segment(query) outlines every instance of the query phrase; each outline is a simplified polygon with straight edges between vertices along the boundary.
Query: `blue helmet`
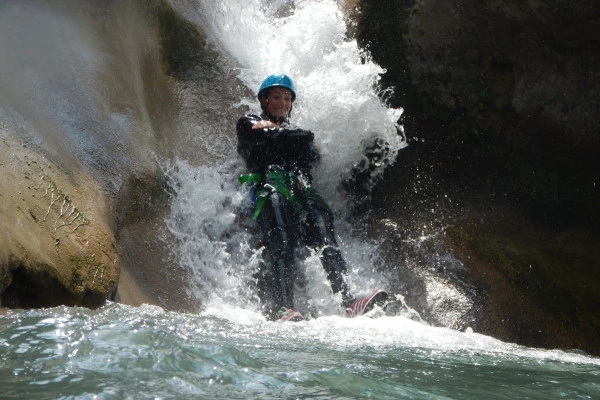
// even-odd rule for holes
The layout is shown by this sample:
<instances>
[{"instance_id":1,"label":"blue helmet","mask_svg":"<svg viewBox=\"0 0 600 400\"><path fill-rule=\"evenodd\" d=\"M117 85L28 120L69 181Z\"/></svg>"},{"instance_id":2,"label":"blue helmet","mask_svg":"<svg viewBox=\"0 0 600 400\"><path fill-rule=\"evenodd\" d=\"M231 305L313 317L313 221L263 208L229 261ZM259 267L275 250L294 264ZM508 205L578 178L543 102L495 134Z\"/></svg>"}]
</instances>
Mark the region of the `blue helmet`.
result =
<instances>
[{"instance_id":1,"label":"blue helmet","mask_svg":"<svg viewBox=\"0 0 600 400\"><path fill-rule=\"evenodd\" d=\"M292 102L295 101L296 96L295 87L294 83L290 77L284 74L272 74L265 78L261 85L257 95L259 99L263 93L263 92L273 87L283 87L290 90L292 93Z\"/></svg>"}]
</instances>

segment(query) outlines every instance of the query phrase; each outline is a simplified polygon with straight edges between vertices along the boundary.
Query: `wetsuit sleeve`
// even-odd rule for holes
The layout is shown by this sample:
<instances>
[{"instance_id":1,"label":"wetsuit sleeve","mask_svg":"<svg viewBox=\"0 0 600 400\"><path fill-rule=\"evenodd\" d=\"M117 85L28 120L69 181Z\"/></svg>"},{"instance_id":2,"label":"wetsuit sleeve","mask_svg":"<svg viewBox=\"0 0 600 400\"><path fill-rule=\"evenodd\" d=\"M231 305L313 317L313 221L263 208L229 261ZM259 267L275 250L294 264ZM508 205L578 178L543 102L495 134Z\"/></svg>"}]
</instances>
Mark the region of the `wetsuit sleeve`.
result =
<instances>
[{"instance_id":1,"label":"wetsuit sleeve","mask_svg":"<svg viewBox=\"0 0 600 400\"><path fill-rule=\"evenodd\" d=\"M263 119L257 115L249 114L240 118L237 124L237 139L238 137L237 151L244 159L248 168L251 172L264 172L270 164L279 164L281 160L276 156L280 153L279 147L281 147L280 142L278 139L279 135L278 129L251 129L254 124Z\"/></svg>"},{"instance_id":2,"label":"wetsuit sleeve","mask_svg":"<svg viewBox=\"0 0 600 400\"><path fill-rule=\"evenodd\" d=\"M250 114L243 117L238 121L237 128L238 139L246 143L257 144L267 141L273 144L278 144L272 142L279 142L280 145L299 143L308 143L314 141L314 132L297 128L281 128L259 129L251 129L254 124L262 120L258 115Z\"/></svg>"},{"instance_id":3,"label":"wetsuit sleeve","mask_svg":"<svg viewBox=\"0 0 600 400\"><path fill-rule=\"evenodd\" d=\"M238 139L242 141L254 144L257 144L266 140L278 139L281 135L281 128L263 129L252 129L252 126L257 122L261 121L263 119L255 114L251 114L243 117L238 121L237 128Z\"/></svg>"},{"instance_id":4,"label":"wetsuit sleeve","mask_svg":"<svg viewBox=\"0 0 600 400\"><path fill-rule=\"evenodd\" d=\"M262 119L254 114L250 114L240 118L237 124L237 134L239 139L243 141L252 141L252 138L256 140L258 132L253 132L252 127L254 123L258 122Z\"/></svg>"},{"instance_id":5,"label":"wetsuit sleeve","mask_svg":"<svg viewBox=\"0 0 600 400\"><path fill-rule=\"evenodd\" d=\"M277 165L290 170L300 170L309 176L313 165L318 162L319 156L313 142L315 135L310 131L287 126L268 129L251 129L254 124L262 120L258 115L249 114L239 119L237 124L238 152L245 160L248 168L251 172L264 172L272 165Z\"/></svg>"},{"instance_id":6,"label":"wetsuit sleeve","mask_svg":"<svg viewBox=\"0 0 600 400\"><path fill-rule=\"evenodd\" d=\"M314 133L312 131L295 128L291 129L287 128L280 128L280 135L289 140L294 141L304 142L308 143L313 141L314 137Z\"/></svg>"}]
</instances>

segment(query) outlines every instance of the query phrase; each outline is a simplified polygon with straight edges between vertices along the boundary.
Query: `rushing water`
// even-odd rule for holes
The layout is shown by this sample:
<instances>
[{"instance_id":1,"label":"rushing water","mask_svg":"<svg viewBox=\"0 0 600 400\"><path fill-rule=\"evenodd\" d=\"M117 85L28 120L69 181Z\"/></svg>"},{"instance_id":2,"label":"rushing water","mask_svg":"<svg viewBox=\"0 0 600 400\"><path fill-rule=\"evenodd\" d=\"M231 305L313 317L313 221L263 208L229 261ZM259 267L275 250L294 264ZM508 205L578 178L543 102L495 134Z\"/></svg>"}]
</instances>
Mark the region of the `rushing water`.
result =
<instances>
[{"instance_id":1,"label":"rushing water","mask_svg":"<svg viewBox=\"0 0 600 400\"><path fill-rule=\"evenodd\" d=\"M251 226L244 225L244 210L248 207L246 189L237 185L236 176L243 171L232 137L233 126L217 129L208 121L195 121L193 81L179 92L182 120L170 121L182 143L196 143L192 151L172 151L181 157L159 161L176 192L166 224L179 243L178 264L190 276L189 292L203 302L204 310L198 314L171 313L154 306L132 307L111 303L98 310L63 307L33 311L4 310L0 316L0 398L56 399L317 398L435 399L600 398L600 359L574 352L525 348L478 334L430 326L406 306L398 315L341 319L338 298L332 296L317 256L309 253L300 266L302 279L297 291L298 306L319 317L298 323L270 323L260 314L253 275L261 260L261 251L254 246ZM254 92L263 77L272 72L288 72L295 78L299 94L292 117L299 126L314 130L324 161L316 171L316 187L328 198L337 216L337 229L343 254L350 264L348 283L356 294L379 286L398 293L389 269L380 268L378 243L354 234L347 217L348 200L340 186L354 165L364 162L364 149L376 140L386 144L388 152L374 180L387 163L400 162L403 137L396 123L402 111L389 109L380 100L376 87L381 69L360 52L355 41L346 39L344 17L334 1L174 0L169 3L209 35L211 43L242 82ZM113 2L120 11L106 16L98 2L43 4L12 2L0 9L6 35L0 38L0 47L20 57L2 60L0 116L9 122L22 118L20 130L58 155L67 143L66 160L82 151L89 167L117 176L109 167L124 168L148 159L149 139L158 119L140 93L147 95L136 65L147 62L136 44L148 45L127 3ZM468 300L443 282L427 279L424 286L432 303L468 304ZM442 258L426 234L417 243L421 251ZM249 97L222 106L229 108L243 104L256 111L256 99ZM61 49L45 65L39 66L49 48ZM145 134L133 140L128 135L136 126ZM58 48L40 42L36 31L53 33L40 36ZM18 19L29 16L36 25L22 25ZM438 312L438 321L452 320L452 315ZM94 18L83 17L86 7L95 10ZM104 35L104 22L115 37ZM118 92L112 82L126 82ZM134 67L125 74L122 65ZM50 132L46 121L55 121ZM195 159L180 156L198 153ZM444 260L447 267L458 263Z\"/></svg>"},{"instance_id":2,"label":"rushing water","mask_svg":"<svg viewBox=\"0 0 600 400\"><path fill-rule=\"evenodd\" d=\"M223 399L285 399L306 398L325 399L364 398L387 399L591 399L600 397L600 360L573 353L532 349L504 343L485 336L432 327L400 317L346 319L333 316L297 323L266 322L260 315L248 311L211 309L200 315L168 313L151 306L133 307L110 304L99 310L60 308L25 312L12 310L0 319L0 397L38 399L168 399L218 398Z\"/></svg>"},{"instance_id":3,"label":"rushing water","mask_svg":"<svg viewBox=\"0 0 600 400\"><path fill-rule=\"evenodd\" d=\"M355 41L346 39L346 26L343 15L334 1L267 2L238 0L225 2L202 1L190 8L188 2L175 2L182 12L192 21L206 30L214 46L229 57L243 83L255 92L263 78L270 73L282 71L291 75L296 82L298 98L294 105L292 122L316 132L316 143L324 157L315 174L315 185L328 200L337 213L342 250L352 266L349 272L349 285L356 294L385 286L386 275L372 273L374 262L377 258L377 246L352 237L344 221L347 197L339 187L354 166L363 162L365 148L377 141L384 144L386 152L372 178L376 180L386 166L394 162L400 149L405 146L397 121L402 111L387 108L378 97L377 84L381 68L367 59L360 51ZM224 148L217 143L216 147L206 144L211 155L221 155L222 163L196 166L186 160L179 160L165 169L177 194L168 223L171 231L181 242L180 264L191 276L190 291L200 299L258 309L253 277L262 254L252 244L252 235L239 227L244 209L248 209L246 189L237 184L237 176L244 171L234 148ZM308 255L302 266L304 289L298 294L296 307L318 314L339 313L340 301L332 296L317 255ZM253 97L239 100L256 112L260 112L257 100Z\"/></svg>"}]
</instances>

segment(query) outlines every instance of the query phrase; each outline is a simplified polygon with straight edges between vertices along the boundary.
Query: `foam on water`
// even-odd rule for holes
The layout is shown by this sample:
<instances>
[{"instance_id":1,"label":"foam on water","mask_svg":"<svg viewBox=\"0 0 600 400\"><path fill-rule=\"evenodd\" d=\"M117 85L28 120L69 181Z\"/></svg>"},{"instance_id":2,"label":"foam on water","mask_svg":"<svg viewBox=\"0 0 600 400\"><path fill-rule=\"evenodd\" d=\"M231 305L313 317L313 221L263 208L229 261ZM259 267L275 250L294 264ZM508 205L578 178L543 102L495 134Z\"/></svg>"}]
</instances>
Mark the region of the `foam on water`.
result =
<instances>
[{"instance_id":1,"label":"foam on water","mask_svg":"<svg viewBox=\"0 0 600 400\"><path fill-rule=\"evenodd\" d=\"M353 318L331 315L293 323L284 323L264 321L256 312L239 308L213 304L203 312L202 316L213 316L225 319L240 327L245 326L260 325L259 330L264 333L285 337L287 332L296 340L308 343L320 342L336 348L345 348L349 349L364 347L382 350L389 349L412 349L437 356L447 353L463 356L492 356L501 361L524 359L538 361L552 361L593 365L600 366L600 359L576 352L532 348L506 342L474 332L470 328L463 332L447 328L430 326L403 316L377 316L376 310L364 316Z\"/></svg>"},{"instance_id":2,"label":"foam on water","mask_svg":"<svg viewBox=\"0 0 600 400\"><path fill-rule=\"evenodd\" d=\"M529 398L595 398L600 392L597 380L600 360L582 354L528 348L501 342L486 336L424 325L402 317L360 318L348 319L332 316L296 323L266 322L259 313L230 307L224 309L210 308L200 315L167 312L154 306L131 307L117 304L109 304L98 310L64 307L32 311L9 311L0 318L0 357L3 367L0 373L0 393L7 397L25 394L37 398L278 398L316 397L325 398L448 398L479 399L489 395L492 387L496 399Z\"/></svg>"}]
</instances>

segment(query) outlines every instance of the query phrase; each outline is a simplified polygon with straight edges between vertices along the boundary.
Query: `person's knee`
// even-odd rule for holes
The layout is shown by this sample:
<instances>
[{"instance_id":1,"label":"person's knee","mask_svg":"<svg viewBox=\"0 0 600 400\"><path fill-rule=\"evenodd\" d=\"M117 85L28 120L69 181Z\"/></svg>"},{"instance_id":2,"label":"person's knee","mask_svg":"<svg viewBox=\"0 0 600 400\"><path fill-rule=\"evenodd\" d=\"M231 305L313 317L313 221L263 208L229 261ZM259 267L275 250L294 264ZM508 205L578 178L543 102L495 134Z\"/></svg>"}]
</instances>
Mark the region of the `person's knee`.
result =
<instances>
[{"instance_id":1,"label":"person's knee","mask_svg":"<svg viewBox=\"0 0 600 400\"><path fill-rule=\"evenodd\" d=\"M326 213L322 213L317 209L311 209L308 215L307 220L308 222L306 230L307 242L309 245L322 247L329 246L333 246L337 247L333 224L333 218Z\"/></svg>"},{"instance_id":2,"label":"person's knee","mask_svg":"<svg viewBox=\"0 0 600 400\"><path fill-rule=\"evenodd\" d=\"M325 246L321 251L321 258L323 262L325 269L330 273L342 273L346 271L346 265L340 251L337 247L331 246Z\"/></svg>"},{"instance_id":3,"label":"person's knee","mask_svg":"<svg viewBox=\"0 0 600 400\"><path fill-rule=\"evenodd\" d=\"M339 257L340 255L339 249L330 245L327 245L323 247L322 252L322 257L330 259Z\"/></svg>"}]
</instances>

